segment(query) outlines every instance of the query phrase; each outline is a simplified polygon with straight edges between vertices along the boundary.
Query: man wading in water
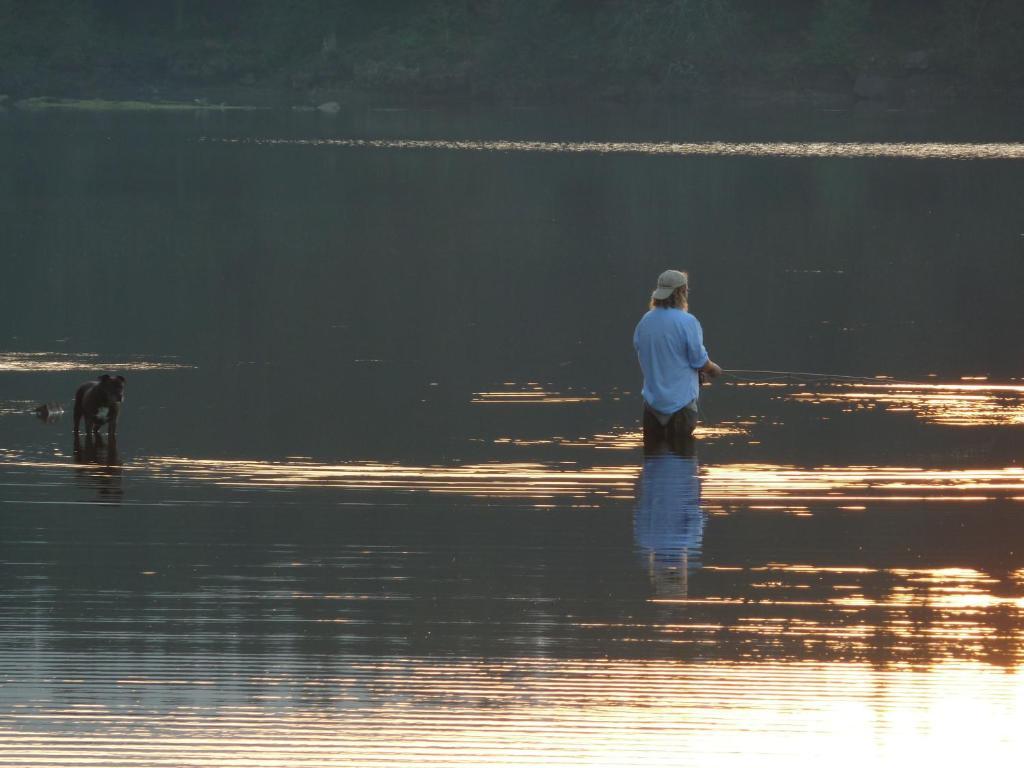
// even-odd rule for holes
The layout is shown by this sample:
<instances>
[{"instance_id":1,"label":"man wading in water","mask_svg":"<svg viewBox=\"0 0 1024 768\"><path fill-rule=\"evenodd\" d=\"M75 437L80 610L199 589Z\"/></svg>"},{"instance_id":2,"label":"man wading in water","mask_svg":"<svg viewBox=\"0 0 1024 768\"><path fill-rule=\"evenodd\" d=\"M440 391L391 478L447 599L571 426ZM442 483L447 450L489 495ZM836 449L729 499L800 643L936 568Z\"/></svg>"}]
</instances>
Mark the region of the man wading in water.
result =
<instances>
[{"instance_id":1,"label":"man wading in water","mask_svg":"<svg viewBox=\"0 0 1024 768\"><path fill-rule=\"evenodd\" d=\"M721 374L722 369L710 359L703 343L703 335L699 321L688 312L688 278L686 273L668 269L660 275L651 299L651 307L637 325L633 340L643 374L643 430L645 447L652 447L665 440L673 447L691 437L698 421L697 401L702 374L712 378Z\"/></svg>"}]
</instances>

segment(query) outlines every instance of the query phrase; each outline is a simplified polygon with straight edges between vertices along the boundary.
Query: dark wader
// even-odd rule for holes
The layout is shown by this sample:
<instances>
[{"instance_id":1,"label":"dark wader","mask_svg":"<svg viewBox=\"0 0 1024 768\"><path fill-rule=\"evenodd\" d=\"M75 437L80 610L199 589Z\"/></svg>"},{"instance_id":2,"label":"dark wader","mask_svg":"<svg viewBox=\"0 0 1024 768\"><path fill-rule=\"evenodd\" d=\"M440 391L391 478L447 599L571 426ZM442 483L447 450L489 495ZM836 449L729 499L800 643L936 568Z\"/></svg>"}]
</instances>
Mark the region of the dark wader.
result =
<instances>
[{"instance_id":1,"label":"dark wader","mask_svg":"<svg viewBox=\"0 0 1024 768\"><path fill-rule=\"evenodd\" d=\"M669 416L653 411L645 401L643 408L643 438L645 449L651 450L666 445L676 451L682 451L692 439L693 433L698 423L698 415L697 403L696 399Z\"/></svg>"}]
</instances>

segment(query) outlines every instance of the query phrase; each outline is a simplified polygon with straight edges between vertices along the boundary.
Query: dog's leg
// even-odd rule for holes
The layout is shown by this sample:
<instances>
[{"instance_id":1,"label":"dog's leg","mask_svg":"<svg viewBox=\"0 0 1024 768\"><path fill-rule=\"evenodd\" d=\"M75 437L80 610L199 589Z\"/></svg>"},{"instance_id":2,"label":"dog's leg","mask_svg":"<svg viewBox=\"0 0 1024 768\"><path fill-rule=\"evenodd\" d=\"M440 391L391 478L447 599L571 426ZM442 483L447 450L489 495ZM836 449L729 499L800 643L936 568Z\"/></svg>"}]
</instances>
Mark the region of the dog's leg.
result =
<instances>
[{"instance_id":1,"label":"dog's leg","mask_svg":"<svg viewBox=\"0 0 1024 768\"><path fill-rule=\"evenodd\" d=\"M82 399L82 391L81 387L76 393L74 401L73 415L74 419L74 426L73 431L76 436L79 432L79 423L83 416Z\"/></svg>"}]
</instances>

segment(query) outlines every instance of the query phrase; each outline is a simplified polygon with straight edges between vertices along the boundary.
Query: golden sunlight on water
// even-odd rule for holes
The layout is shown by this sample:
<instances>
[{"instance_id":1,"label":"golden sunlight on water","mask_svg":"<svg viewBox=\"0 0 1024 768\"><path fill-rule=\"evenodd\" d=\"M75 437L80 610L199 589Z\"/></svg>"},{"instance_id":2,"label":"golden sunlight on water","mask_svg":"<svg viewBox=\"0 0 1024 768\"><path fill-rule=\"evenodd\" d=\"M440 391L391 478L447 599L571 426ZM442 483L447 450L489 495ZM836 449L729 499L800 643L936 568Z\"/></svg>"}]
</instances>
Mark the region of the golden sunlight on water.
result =
<instances>
[{"instance_id":1,"label":"golden sunlight on water","mask_svg":"<svg viewBox=\"0 0 1024 768\"><path fill-rule=\"evenodd\" d=\"M306 678L300 658L284 653L279 670L258 679L240 678L208 657L208 667L181 674L182 659L171 654L155 659L133 679L104 679L104 652L73 681L50 680L49 691L84 689L96 693L55 709L46 699L28 700L0 715L0 766L242 766L249 768L352 765L665 766L682 764L714 766L909 766L1016 766L1024 752L1024 677L1019 668L1004 670L977 663L944 663L925 668L845 663L702 663L541 659L335 658Z\"/></svg>"},{"instance_id":2,"label":"golden sunlight on water","mask_svg":"<svg viewBox=\"0 0 1024 768\"><path fill-rule=\"evenodd\" d=\"M532 500L540 503L557 498L582 501L602 496L630 496L638 470L635 466L577 467L571 463L550 465L536 462L503 462L446 466L417 466L363 462L344 464L323 464L308 462L273 463L257 461L197 460L173 457L153 457L146 461L145 468L156 473L169 473L176 476L238 486L284 487L310 485L358 490L397 490L496 498Z\"/></svg>"},{"instance_id":3,"label":"golden sunlight on water","mask_svg":"<svg viewBox=\"0 0 1024 768\"><path fill-rule=\"evenodd\" d=\"M43 372L112 370L125 371L149 371L186 369L192 366L168 360L148 360L125 358L108 360L95 353L23 352L0 352L0 372Z\"/></svg>"},{"instance_id":4,"label":"golden sunlight on water","mask_svg":"<svg viewBox=\"0 0 1024 768\"><path fill-rule=\"evenodd\" d=\"M554 445L566 447L579 447L606 450L633 451L642 446L643 438L641 431L617 427L606 433L600 433L587 437L572 438L559 436L533 439L506 437L500 437L494 440L494 444L524 447L531 447L543 445ZM713 425L699 425L695 433L700 439L705 441L725 437L736 437L747 435L753 422L740 422L724 422Z\"/></svg>"},{"instance_id":5,"label":"golden sunlight on water","mask_svg":"<svg viewBox=\"0 0 1024 768\"><path fill-rule=\"evenodd\" d=\"M360 489L422 490L435 493L526 499L566 497L584 499L591 495L631 495L638 470L635 465L587 467L536 463L491 463L456 466L412 466L368 463L324 464L299 462L277 463L253 461L200 460L174 457L149 458L144 466L154 472L169 472L228 485L287 486L314 485ZM1024 493L1024 468L961 470L885 467L846 467L806 469L765 464L737 464L702 467L702 499L719 502L761 500L844 502L854 499L868 501L985 501Z\"/></svg>"},{"instance_id":6,"label":"golden sunlight on water","mask_svg":"<svg viewBox=\"0 0 1024 768\"><path fill-rule=\"evenodd\" d=\"M481 498L516 499L544 504L556 499L595 502L601 497L632 498L640 468L636 465L579 466L574 462L497 462L454 465L413 465L371 462L323 463L297 459L277 462L257 460L206 459L172 456L150 456L125 464L122 470L182 481L207 482L223 486L276 488L315 487L361 490L415 491ZM700 469L702 501L720 504L759 502L798 503L817 502L859 509L860 503L916 501L979 502L1003 500L1024 501L1024 467L955 469L861 466L803 468L790 465L744 464L703 465ZM88 471L88 465L76 465L64 459L29 458L0 448L0 459L12 466ZM93 466L97 472L107 467Z\"/></svg>"},{"instance_id":7,"label":"golden sunlight on water","mask_svg":"<svg viewBox=\"0 0 1024 768\"><path fill-rule=\"evenodd\" d=\"M1024 143L972 143L912 142L890 143L848 142L567 142L496 140L310 139L277 139L217 138L203 137L201 141L220 143L315 146L383 149L603 154L633 154L663 156L817 157L838 158L981 159L1015 160L1024 158Z\"/></svg>"},{"instance_id":8,"label":"golden sunlight on water","mask_svg":"<svg viewBox=\"0 0 1024 768\"><path fill-rule=\"evenodd\" d=\"M701 497L706 500L731 501L745 499L849 502L853 500L878 502L901 501L956 501L971 502L1010 498L1024 490L1024 468L1012 467L997 469L935 469L900 467L873 467L869 466L825 467L811 469L759 464L736 464L702 467L705 474Z\"/></svg>"},{"instance_id":9,"label":"golden sunlight on water","mask_svg":"<svg viewBox=\"0 0 1024 768\"><path fill-rule=\"evenodd\" d=\"M474 393L473 397L471 402L483 404L563 404L590 402L596 402L601 399L596 393L588 392L577 393L571 390L564 392L548 391L542 384L534 382L519 384L512 382L506 382L501 390Z\"/></svg>"},{"instance_id":10,"label":"golden sunlight on water","mask_svg":"<svg viewBox=\"0 0 1024 768\"><path fill-rule=\"evenodd\" d=\"M794 401L815 404L840 404L844 411L851 412L872 407L881 407L890 412L908 412L927 422L950 426L1004 426L1024 424L1024 385L988 383L892 383L880 382L819 386L812 390L797 391L787 396Z\"/></svg>"},{"instance_id":11,"label":"golden sunlight on water","mask_svg":"<svg viewBox=\"0 0 1024 768\"><path fill-rule=\"evenodd\" d=\"M984 614L985 609L1003 610L1001 617L1014 625L1012 631L1004 632L1012 647L1006 649L1016 658L1021 652L1016 635L1024 606L1024 597L995 593L1008 587L1002 579L973 568L956 567L922 568L847 566L821 566L809 564L767 563L752 567L707 566L707 570L741 574L760 595L742 601L748 604L854 609L890 609L891 616L884 618L877 612L867 613L852 611L848 619L855 619L842 626L833 619L827 624L806 616L796 620L773 617L760 622L749 618L744 621L744 631L764 632L769 624L774 625L773 631L795 637L828 634L834 641L840 634L865 640L884 632L909 644L918 639L923 630L904 612L910 607L934 609L925 633L933 640L943 634L961 645L940 653L933 647L932 654L956 658L972 655L968 640L979 635L994 637L1000 633L994 614ZM694 598L684 595L671 599L661 595L654 600L660 603L729 602L725 596Z\"/></svg>"}]
</instances>

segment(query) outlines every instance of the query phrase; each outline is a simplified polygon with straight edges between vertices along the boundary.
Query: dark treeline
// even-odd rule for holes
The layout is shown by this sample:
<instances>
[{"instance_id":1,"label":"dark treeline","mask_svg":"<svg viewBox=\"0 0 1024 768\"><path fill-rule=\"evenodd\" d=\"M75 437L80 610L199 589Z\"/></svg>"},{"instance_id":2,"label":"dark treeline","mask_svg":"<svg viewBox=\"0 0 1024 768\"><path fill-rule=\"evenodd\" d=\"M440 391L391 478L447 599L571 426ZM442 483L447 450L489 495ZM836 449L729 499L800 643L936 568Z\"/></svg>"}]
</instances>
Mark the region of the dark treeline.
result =
<instances>
[{"instance_id":1,"label":"dark treeline","mask_svg":"<svg viewBox=\"0 0 1024 768\"><path fill-rule=\"evenodd\" d=\"M858 79L897 79L962 95L1024 88L1024 3L1019 0L385 0L0 0L0 92L83 96L105 88L185 88L259 86L308 94L350 90L392 95L432 95L474 98L658 98L693 92L750 88L840 91L855 89Z\"/></svg>"}]
</instances>

